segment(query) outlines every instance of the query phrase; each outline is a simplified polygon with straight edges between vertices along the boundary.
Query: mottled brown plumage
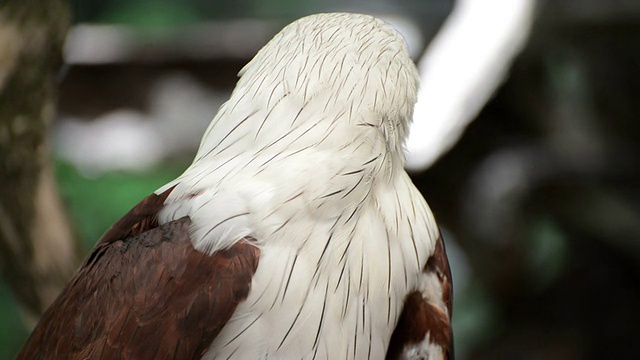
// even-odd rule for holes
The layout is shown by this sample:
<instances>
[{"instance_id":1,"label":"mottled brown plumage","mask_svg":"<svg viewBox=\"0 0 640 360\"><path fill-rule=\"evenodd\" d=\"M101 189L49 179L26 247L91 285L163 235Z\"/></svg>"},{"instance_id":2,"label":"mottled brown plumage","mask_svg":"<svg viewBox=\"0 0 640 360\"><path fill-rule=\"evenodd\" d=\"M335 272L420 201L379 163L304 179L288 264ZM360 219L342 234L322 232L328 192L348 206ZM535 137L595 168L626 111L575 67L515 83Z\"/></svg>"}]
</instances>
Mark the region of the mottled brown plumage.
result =
<instances>
[{"instance_id":1,"label":"mottled brown plumage","mask_svg":"<svg viewBox=\"0 0 640 360\"><path fill-rule=\"evenodd\" d=\"M453 337L451 319L453 300L453 291L451 273L443 240L439 236L434 253L428 260L424 270L424 274L436 274L442 289L442 301L446 307L447 314L426 297L419 291L415 291L408 295L398 323L392 336L386 360L405 359L406 349L423 342L427 336L430 342L441 347L446 359L454 360Z\"/></svg>"},{"instance_id":2,"label":"mottled brown plumage","mask_svg":"<svg viewBox=\"0 0 640 360\"><path fill-rule=\"evenodd\" d=\"M442 299L446 306L450 315L452 313L453 299L453 285L450 267L444 243L441 235L437 241L433 255L429 259L425 267L425 272L429 273L430 272L436 274L442 287Z\"/></svg>"},{"instance_id":3,"label":"mottled brown plumage","mask_svg":"<svg viewBox=\"0 0 640 360\"><path fill-rule=\"evenodd\" d=\"M211 255L196 251L191 244L189 233L190 219L186 217L157 227L155 217L169 191L162 194L149 196L118 222L106 233L69 284L45 314L18 356L21 359L199 359L233 313L238 303L246 298L249 291L252 277L257 267L259 254L258 248L250 244L251 239L241 240L230 248Z\"/></svg>"}]
</instances>

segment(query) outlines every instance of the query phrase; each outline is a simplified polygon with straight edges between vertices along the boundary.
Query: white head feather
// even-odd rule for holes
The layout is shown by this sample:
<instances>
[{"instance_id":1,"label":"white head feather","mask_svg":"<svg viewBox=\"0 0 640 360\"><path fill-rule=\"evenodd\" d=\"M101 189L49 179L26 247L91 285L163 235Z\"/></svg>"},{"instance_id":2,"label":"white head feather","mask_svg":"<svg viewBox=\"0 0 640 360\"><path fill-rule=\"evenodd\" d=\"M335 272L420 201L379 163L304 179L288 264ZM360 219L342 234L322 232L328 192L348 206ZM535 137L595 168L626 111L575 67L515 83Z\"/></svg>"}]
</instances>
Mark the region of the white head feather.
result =
<instances>
[{"instance_id":1,"label":"white head feather","mask_svg":"<svg viewBox=\"0 0 640 360\"><path fill-rule=\"evenodd\" d=\"M237 136L227 136L229 131L247 116L253 114L242 132L249 137L253 136L255 141L246 141L243 145L258 148L293 130L303 122L331 122L336 119L331 114L340 115L338 127L351 127L350 134L356 132L357 126L372 125L383 134L391 150L401 158L403 144L416 100L419 75L410 57L404 39L388 24L379 19L365 15L341 13L312 15L293 22L276 35L239 73L240 79L230 99L213 120L203 139L197 157L198 161L205 158L210 151L235 141Z\"/></svg>"},{"instance_id":2,"label":"white head feather","mask_svg":"<svg viewBox=\"0 0 640 360\"><path fill-rule=\"evenodd\" d=\"M227 245L243 236L256 235L255 214L279 208L288 197L304 192L308 203L330 214L329 209L343 209L351 203L361 201L377 178L390 180L394 173L403 171L403 146L416 99L419 76L402 36L388 24L379 19L366 15L342 13L312 15L293 22L276 35L239 73L240 78L229 100L222 106L205 133L194 162L179 179L161 188L158 193L178 183L168 200L168 204L186 196L209 191L211 197L224 199L224 209L233 208L232 214L220 215L220 207L209 213L218 214L201 219L203 223L214 224L233 216L233 220L199 237L233 237ZM179 210L169 207L160 218L167 221L186 214L198 221L194 208L204 208L195 200L189 200L190 205ZM324 199L326 194L353 187L363 189L334 201ZM361 169L363 178L338 179L335 175ZM220 247L207 245L207 250L212 251ZM243 214L254 213L254 219ZM258 220L264 228L264 218Z\"/></svg>"}]
</instances>

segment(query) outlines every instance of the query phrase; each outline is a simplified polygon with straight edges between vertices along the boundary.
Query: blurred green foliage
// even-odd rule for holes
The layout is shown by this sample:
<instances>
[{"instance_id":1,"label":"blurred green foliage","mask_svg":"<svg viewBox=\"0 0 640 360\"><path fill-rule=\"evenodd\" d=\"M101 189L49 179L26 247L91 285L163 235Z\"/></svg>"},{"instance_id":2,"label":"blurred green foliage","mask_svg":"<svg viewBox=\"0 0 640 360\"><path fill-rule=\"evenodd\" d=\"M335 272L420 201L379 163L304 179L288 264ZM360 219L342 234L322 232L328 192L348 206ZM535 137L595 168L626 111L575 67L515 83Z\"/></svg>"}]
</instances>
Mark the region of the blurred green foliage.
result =
<instances>
[{"instance_id":1,"label":"blurred green foliage","mask_svg":"<svg viewBox=\"0 0 640 360\"><path fill-rule=\"evenodd\" d=\"M355 1L333 0L318 1L306 0L238 0L234 1L212 0L93 0L70 0L75 22L110 23L122 23L130 25L145 25L164 26L179 25L199 20L243 18L250 17L277 19L291 19L315 12L350 9ZM434 3L443 3L443 1L430 1L414 3L420 9L432 11Z\"/></svg>"},{"instance_id":2,"label":"blurred green foliage","mask_svg":"<svg viewBox=\"0 0 640 360\"><path fill-rule=\"evenodd\" d=\"M117 220L127 212L141 200L161 186L177 177L183 169L175 164L139 173L115 172L107 173L92 178L81 175L73 166L65 163L57 162L57 171L60 191L70 215L77 234L87 249L91 248L102 234Z\"/></svg>"},{"instance_id":3,"label":"blurred green foliage","mask_svg":"<svg viewBox=\"0 0 640 360\"><path fill-rule=\"evenodd\" d=\"M26 339L28 335L28 331L25 326L18 305L6 283L0 278L0 308L3 309L0 313L0 359L13 359L22 344Z\"/></svg>"},{"instance_id":4,"label":"blurred green foliage","mask_svg":"<svg viewBox=\"0 0 640 360\"><path fill-rule=\"evenodd\" d=\"M202 19L198 12L193 8L182 3L170 0L157 0L151 7L147 2L135 1L120 3L117 7L115 6L108 9L102 14L101 19L105 23L127 24L145 27L149 26L156 27L161 27L181 25L196 22Z\"/></svg>"}]
</instances>

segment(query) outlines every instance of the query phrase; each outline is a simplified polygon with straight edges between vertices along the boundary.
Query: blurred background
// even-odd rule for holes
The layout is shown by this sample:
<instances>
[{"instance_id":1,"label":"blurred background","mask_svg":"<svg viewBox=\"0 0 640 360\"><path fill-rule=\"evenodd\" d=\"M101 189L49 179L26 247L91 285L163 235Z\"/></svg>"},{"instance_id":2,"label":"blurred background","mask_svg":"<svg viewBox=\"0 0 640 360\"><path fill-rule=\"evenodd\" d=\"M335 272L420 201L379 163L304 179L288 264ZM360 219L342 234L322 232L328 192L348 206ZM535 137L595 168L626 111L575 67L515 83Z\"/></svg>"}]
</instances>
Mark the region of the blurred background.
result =
<instances>
[{"instance_id":1,"label":"blurred background","mask_svg":"<svg viewBox=\"0 0 640 360\"><path fill-rule=\"evenodd\" d=\"M0 359L11 359L29 334L29 329L101 234L142 198L181 173L191 161L205 127L235 85L237 71L284 25L311 12L356 11L383 17L404 34L424 80L409 146L410 172L442 225L452 266L455 289L454 323L456 354L459 359L574 359L635 358L640 319L640 43L640 2L633 0L486 0L481 2L470 0L334 0L312 1L272 0L217 1L211 0L3 0L0 4L0 266L4 275L0 288Z\"/></svg>"}]
</instances>

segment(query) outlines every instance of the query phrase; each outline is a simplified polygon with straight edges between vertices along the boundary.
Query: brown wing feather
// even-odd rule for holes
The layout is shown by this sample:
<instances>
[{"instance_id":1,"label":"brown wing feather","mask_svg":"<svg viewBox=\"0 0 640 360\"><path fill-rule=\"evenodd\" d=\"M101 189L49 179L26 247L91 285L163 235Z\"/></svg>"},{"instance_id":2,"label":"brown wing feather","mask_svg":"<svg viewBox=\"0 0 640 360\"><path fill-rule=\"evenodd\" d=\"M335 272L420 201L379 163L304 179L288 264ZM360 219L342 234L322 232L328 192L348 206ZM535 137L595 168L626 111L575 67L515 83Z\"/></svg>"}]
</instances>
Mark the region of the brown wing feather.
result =
<instances>
[{"instance_id":1,"label":"brown wing feather","mask_svg":"<svg viewBox=\"0 0 640 360\"><path fill-rule=\"evenodd\" d=\"M259 250L250 243L251 239L244 239L230 248L210 256L197 251L192 247L189 235L190 220L186 217L158 227L154 217L167 195L163 194L149 196L107 232L69 284L43 316L17 358L28 359L198 359L207 349L233 313L237 305L247 297L252 279L258 264Z\"/></svg>"},{"instance_id":2,"label":"brown wing feather","mask_svg":"<svg viewBox=\"0 0 640 360\"><path fill-rule=\"evenodd\" d=\"M146 197L126 214L112 225L99 240L97 244L108 243L127 238L158 227L157 219L157 215L164 205L166 199L175 187L175 185L159 195L153 194Z\"/></svg>"},{"instance_id":3,"label":"brown wing feather","mask_svg":"<svg viewBox=\"0 0 640 360\"><path fill-rule=\"evenodd\" d=\"M453 299L453 292L450 269L445 247L441 235L437 240L434 253L427 262L421 276L436 276L438 285L442 291L441 302L445 304L445 308L439 306L440 301L431 298L436 294L427 294L417 290L407 296L404 307L395 330L392 336L386 358L389 360L394 359L445 359L450 360L454 359L453 342L453 336L451 322ZM436 354L431 354L432 349L428 349L429 345L436 347Z\"/></svg>"}]
</instances>

